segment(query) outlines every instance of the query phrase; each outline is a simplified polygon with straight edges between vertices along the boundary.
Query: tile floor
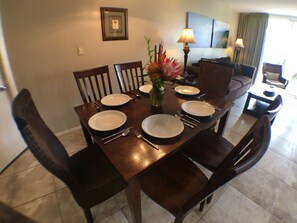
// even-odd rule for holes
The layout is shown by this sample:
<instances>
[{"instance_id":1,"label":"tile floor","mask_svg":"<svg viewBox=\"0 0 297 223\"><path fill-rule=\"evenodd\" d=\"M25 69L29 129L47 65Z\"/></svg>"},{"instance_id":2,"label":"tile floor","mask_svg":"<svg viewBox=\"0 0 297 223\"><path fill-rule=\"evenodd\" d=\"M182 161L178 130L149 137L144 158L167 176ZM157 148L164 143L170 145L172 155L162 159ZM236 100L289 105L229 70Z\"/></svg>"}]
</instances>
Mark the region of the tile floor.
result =
<instances>
[{"instance_id":1,"label":"tile floor","mask_svg":"<svg viewBox=\"0 0 297 223\"><path fill-rule=\"evenodd\" d=\"M272 140L268 151L263 158L257 165L217 191L212 202L200 213L196 207L186 218L184 223L244 223L257 222L262 223L297 222L297 142L296 138L297 128L296 106L297 100L290 97L284 97L284 107L278 115L272 128ZM30 151L26 151L8 168L0 176L0 200L22 213L39 222L46 223L67 223L86 222L82 210L76 205L69 191L63 183L49 173L35 160ZM132 222L124 191L92 209L95 223L123 223ZM232 108L225 135L231 142L236 143L245 133L255 121L253 117L241 114L246 97L245 95L235 101L235 106ZM174 221L174 217L143 194L142 199L143 223L150 223L154 222L168 223ZM70 155L76 152L84 146L85 142L81 131L76 131L60 137Z\"/></svg>"}]
</instances>

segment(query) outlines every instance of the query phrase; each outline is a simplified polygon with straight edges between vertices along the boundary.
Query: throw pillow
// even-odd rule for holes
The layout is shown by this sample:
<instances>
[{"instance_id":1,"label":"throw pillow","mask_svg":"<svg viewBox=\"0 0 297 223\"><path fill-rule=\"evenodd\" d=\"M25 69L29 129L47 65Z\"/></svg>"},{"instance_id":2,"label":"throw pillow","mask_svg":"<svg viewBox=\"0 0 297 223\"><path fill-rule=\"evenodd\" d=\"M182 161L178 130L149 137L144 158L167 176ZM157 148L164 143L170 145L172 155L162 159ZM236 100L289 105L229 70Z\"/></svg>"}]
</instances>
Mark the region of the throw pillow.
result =
<instances>
[{"instance_id":1,"label":"throw pillow","mask_svg":"<svg viewBox=\"0 0 297 223\"><path fill-rule=\"evenodd\" d=\"M275 81L279 79L280 73L267 72L266 70L266 73L267 79L271 80L275 80Z\"/></svg>"},{"instance_id":2,"label":"throw pillow","mask_svg":"<svg viewBox=\"0 0 297 223\"><path fill-rule=\"evenodd\" d=\"M242 75L242 72L241 65L237 63L234 63L234 74L237 75Z\"/></svg>"}]
</instances>

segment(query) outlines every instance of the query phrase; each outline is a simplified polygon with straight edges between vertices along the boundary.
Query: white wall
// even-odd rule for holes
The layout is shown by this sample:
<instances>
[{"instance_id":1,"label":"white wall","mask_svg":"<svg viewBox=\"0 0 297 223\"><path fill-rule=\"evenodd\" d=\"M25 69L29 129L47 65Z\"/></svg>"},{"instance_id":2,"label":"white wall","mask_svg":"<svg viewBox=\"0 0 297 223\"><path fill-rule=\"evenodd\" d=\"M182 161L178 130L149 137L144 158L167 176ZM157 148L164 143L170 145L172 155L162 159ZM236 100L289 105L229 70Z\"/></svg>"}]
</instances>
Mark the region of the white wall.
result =
<instances>
[{"instance_id":1,"label":"white wall","mask_svg":"<svg viewBox=\"0 0 297 223\"><path fill-rule=\"evenodd\" d=\"M238 15L224 4L214 0L160 0L152 0L148 1L140 0L98 0L52 0L48 1L32 0L1 0L1 5L4 35L11 65L18 89L27 88L31 91L34 100L42 116L51 129L56 133L80 125L74 112L73 107L82 103L72 73L74 71L108 64L113 78L113 86L116 92L118 88L113 68L113 63L126 62L136 60L147 62L145 36L151 37L153 43L163 42L168 55L176 58L183 63L183 45L176 42L186 24L186 12L191 11L223 21L231 25L229 44L231 46L235 39ZM113 7L128 8L128 22L129 40L115 41L102 41L100 14L99 7ZM188 64L195 61L202 57L214 57L227 55L232 55L232 49L191 49ZM75 48L79 46L83 48L86 53L82 56L78 56Z\"/></svg>"}]
</instances>

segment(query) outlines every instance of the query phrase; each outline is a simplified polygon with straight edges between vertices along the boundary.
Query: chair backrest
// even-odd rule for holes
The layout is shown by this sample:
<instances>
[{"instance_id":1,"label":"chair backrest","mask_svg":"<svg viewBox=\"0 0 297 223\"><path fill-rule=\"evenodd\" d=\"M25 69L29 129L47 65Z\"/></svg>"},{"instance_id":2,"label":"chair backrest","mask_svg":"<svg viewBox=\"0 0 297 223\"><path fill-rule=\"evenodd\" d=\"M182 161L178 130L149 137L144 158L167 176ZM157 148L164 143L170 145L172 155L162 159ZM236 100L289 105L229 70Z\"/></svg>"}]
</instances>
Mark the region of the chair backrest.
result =
<instances>
[{"instance_id":1,"label":"chair backrest","mask_svg":"<svg viewBox=\"0 0 297 223\"><path fill-rule=\"evenodd\" d=\"M142 85L144 84L144 80L142 62L140 61L137 61L133 62L118 64L114 64L114 67L119 85L121 93L122 93L137 89Z\"/></svg>"},{"instance_id":2,"label":"chair backrest","mask_svg":"<svg viewBox=\"0 0 297 223\"><path fill-rule=\"evenodd\" d=\"M69 161L69 157L64 147L57 137L53 133L48 127L42 119L40 115L35 106L30 93L27 89L22 89L19 93L15 98L12 104L12 114L20 132L28 147L39 162L50 172L65 182L69 186L74 185L75 181L71 174L71 170Z\"/></svg>"},{"instance_id":3,"label":"chair backrest","mask_svg":"<svg viewBox=\"0 0 297 223\"><path fill-rule=\"evenodd\" d=\"M270 103L270 104L267 108L265 112L265 114L269 117L271 125L272 125L278 112L281 110L283 103L283 101L281 95L278 95L274 100L274 101Z\"/></svg>"},{"instance_id":4,"label":"chair backrest","mask_svg":"<svg viewBox=\"0 0 297 223\"><path fill-rule=\"evenodd\" d=\"M207 62L203 60L200 64L200 71L198 77L197 85L201 92L223 98L227 93L234 70L233 66L225 64L221 64L217 62L213 62L211 61Z\"/></svg>"},{"instance_id":5,"label":"chair backrest","mask_svg":"<svg viewBox=\"0 0 297 223\"><path fill-rule=\"evenodd\" d=\"M98 67L90 69L78 71L73 72L79 91L83 101L84 104L94 101L98 100L105 96L109 94L112 94L112 89L109 71L109 69L107 65L106 66Z\"/></svg>"},{"instance_id":6,"label":"chair backrest","mask_svg":"<svg viewBox=\"0 0 297 223\"><path fill-rule=\"evenodd\" d=\"M219 187L226 183L239 174L247 170L256 164L260 160L267 150L270 142L271 133L269 117L265 115L260 117L257 121L251 128L234 148L222 162L212 175L209 182L210 184L210 188L214 190Z\"/></svg>"},{"instance_id":7,"label":"chair backrest","mask_svg":"<svg viewBox=\"0 0 297 223\"><path fill-rule=\"evenodd\" d=\"M279 79L279 77L282 77L282 65L268 63L264 62L263 64L262 71L263 74L266 74L266 77L269 79ZM269 78L270 77L272 78Z\"/></svg>"}]
</instances>

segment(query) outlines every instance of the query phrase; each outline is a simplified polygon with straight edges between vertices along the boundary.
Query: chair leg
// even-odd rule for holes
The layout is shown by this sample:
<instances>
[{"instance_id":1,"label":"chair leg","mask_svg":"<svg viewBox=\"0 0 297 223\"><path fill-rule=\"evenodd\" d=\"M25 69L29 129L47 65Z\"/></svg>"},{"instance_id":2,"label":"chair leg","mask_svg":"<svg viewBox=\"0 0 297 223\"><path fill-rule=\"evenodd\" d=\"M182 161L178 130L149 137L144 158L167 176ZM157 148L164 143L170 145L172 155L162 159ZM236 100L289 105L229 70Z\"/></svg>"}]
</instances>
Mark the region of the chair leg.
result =
<instances>
[{"instance_id":1,"label":"chair leg","mask_svg":"<svg viewBox=\"0 0 297 223\"><path fill-rule=\"evenodd\" d=\"M207 201L206 201L208 205L210 203L213 197L213 194L211 195L208 197L207 196Z\"/></svg>"},{"instance_id":2,"label":"chair leg","mask_svg":"<svg viewBox=\"0 0 297 223\"><path fill-rule=\"evenodd\" d=\"M200 206L199 211L201 211L202 212L204 208L205 202L205 201L204 199L201 203L200 201Z\"/></svg>"},{"instance_id":3,"label":"chair leg","mask_svg":"<svg viewBox=\"0 0 297 223\"><path fill-rule=\"evenodd\" d=\"M91 210L90 208L83 208L84 213L87 220L87 223L93 223L93 219L92 215Z\"/></svg>"}]
</instances>

